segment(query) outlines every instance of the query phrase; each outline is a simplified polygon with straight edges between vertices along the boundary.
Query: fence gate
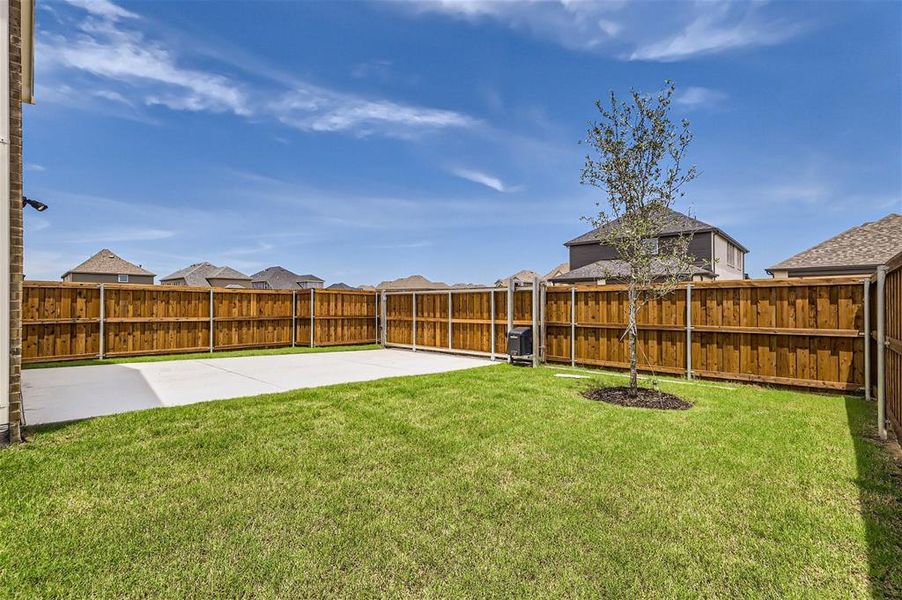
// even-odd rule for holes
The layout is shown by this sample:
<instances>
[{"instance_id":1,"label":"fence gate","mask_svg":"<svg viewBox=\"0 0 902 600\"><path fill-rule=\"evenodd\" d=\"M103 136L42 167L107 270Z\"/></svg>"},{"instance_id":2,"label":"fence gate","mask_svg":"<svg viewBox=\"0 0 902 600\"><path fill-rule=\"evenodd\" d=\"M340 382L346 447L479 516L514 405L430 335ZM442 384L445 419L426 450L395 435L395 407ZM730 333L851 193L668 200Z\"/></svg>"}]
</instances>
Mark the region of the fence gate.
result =
<instances>
[{"instance_id":1,"label":"fence gate","mask_svg":"<svg viewBox=\"0 0 902 600\"><path fill-rule=\"evenodd\" d=\"M482 356L507 359L507 332L514 326L531 326L534 332L539 332L539 302L540 286L536 282L528 286L510 285L506 288L469 288L434 290L388 291L382 292L383 346ZM541 335L535 335L534 365L538 363L541 350Z\"/></svg>"},{"instance_id":2,"label":"fence gate","mask_svg":"<svg viewBox=\"0 0 902 600\"><path fill-rule=\"evenodd\" d=\"M884 265L877 268L877 273L867 282L869 326L870 333L867 337L869 345L866 355L869 363L867 373L868 377L867 392L868 397L876 396L878 407L878 431L882 440L887 438L887 425L892 425L902 438L902 253Z\"/></svg>"}]
</instances>

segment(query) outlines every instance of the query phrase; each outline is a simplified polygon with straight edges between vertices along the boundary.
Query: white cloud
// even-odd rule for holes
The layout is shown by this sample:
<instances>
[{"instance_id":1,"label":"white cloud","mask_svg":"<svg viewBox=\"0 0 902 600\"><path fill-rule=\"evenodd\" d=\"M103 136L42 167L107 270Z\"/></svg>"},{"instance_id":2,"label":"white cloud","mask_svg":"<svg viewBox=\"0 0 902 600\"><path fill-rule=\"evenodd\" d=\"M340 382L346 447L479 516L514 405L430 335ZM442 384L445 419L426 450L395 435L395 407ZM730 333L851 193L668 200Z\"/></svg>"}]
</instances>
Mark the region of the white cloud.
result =
<instances>
[{"instance_id":1,"label":"white cloud","mask_svg":"<svg viewBox=\"0 0 902 600\"><path fill-rule=\"evenodd\" d=\"M625 59L669 62L740 48L778 44L802 31L800 26L767 16L764 12L776 12L779 8L766 7L761 3L733 4L728 2L668 3L656 2L594 2L575 0L540 1L536 0L419 0L395 5L415 14L442 14L469 21L492 20L519 31L524 31L541 39L551 40L567 48L586 51L594 51Z\"/></svg>"},{"instance_id":2,"label":"white cloud","mask_svg":"<svg viewBox=\"0 0 902 600\"><path fill-rule=\"evenodd\" d=\"M718 90L703 87L691 86L680 92L678 92L675 99L675 103L689 109L714 107L720 104L726 100L727 94Z\"/></svg>"},{"instance_id":3,"label":"white cloud","mask_svg":"<svg viewBox=\"0 0 902 600\"><path fill-rule=\"evenodd\" d=\"M81 243L85 242L100 243L144 241L152 241L166 239L175 236L176 232L170 230L155 228L115 227L103 230L74 233L58 237L57 241L64 243Z\"/></svg>"},{"instance_id":4,"label":"white cloud","mask_svg":"<svg viewBox=\"0 0 902 600\"><path fill-rule=\"evenodd\" d=\"M361 136L376 134L405 138L440 129L471 127L479 122L459 112L340 92L304 82L266 68L253 67L249 72L253 77L264 77L265 82L255 81L253 96L274 99L267 103L251 102L250 85L237 77L236 72L248 71L246 58L231 62L206 48L192 48L185 41L164 43L150 37L149 22L109 1L69 0L71 4L89 12L90 17L74 19L64 33L44 33L39 40L38 54L42 70L60 81L44 77L50 99L83 109L100 101L107 107L112 103L131 109L120 116L139 119L143 106L164 106L178 111L228 113L245 117L270 118L301 131L338 132ZM102 81L102 88L76 95L57 91L85 88L83 79L69 86L70 77L85 74ZM201 57L222 63L220 69L188 67L186 58ZM96 80L89 83L97 88Z\"/></svg>"},{"instance_id":5,"label":"white cloud","mask_svg":"<svg viewBox=\"0 0 902 600\"><path fill-rule=\"evenodd\" d=\"M306 86L284 94L281 98L268 106L268 110L283 123L305 131L330 132L345 132L362 136L378 133L400 137L407 137L421 132L452 127L472 127L477 121L463 114L454 111L421 107L380 100L371 100L353 95L336 92L315 86Z\"/></svg>"},{"instance_id":6,"label":"white cloud","mask_svg":"<svg viewBox=\"0 0 902 600\"><path fill-rule=\"evenodd\" d=\"M33 163L26 163L24 167L26 171L35 172L42 172L46 171L46 167L39 164Z\"/></svg>"},{"instance_id":7,"label":"white cloud","mask_svg":"<svg viewBox=\"0 0 902 600\"><path fill-rule=\"evenodd\" d=\"M483 172L476 170L464 168L453 168L450 172L458 177L490 188L499 192L511 191L499 178Z\"/></svg>"},{"instance_id":8,"label":"white cloud","mask_svg":"<svg viewBox=\"0 0 902 600\"><path fill-rule=\"evenodd\" d=\"M80 70L101 78L126 83L141 94L146 104L163 104L177 109L197 111L230 112L246 116L251 114L245 94L236 83L224 76L180 66L173 52L161 44L148 39L140 32L124 28L113 21L90 19L80 24L82 35L67 37L59 35L48 36L39 42L38 55L46 66Z\"/></svg>"},{"instance_id":9,"label":"white cloud","mask_svg":"<svg viewBox=\"0 0 902 600\"><path fill-rule=\"evenodd\" d=\"M779 44L799 32L799 27L772 21L762 21L746 16L738 23L731 23L726 15L717 16L717 11L700 16L691 22L685 29L670 37L638 47L629 57L633 60L642 60L666 62L678 61L700 55L717 53L738 48Z\"/></svg>"},{"instance_id":10,"label":"white cloud","mask_svg":"<svg viewBox=\"0 0 902 600\"><path fill-rule=\"evenodd\" d=\"M137 15L115 4L109 0L64 0L69 4L83 9L93 15L112 20L116 20L122 18L137 18Z\"/></svg>"}]
</instances>

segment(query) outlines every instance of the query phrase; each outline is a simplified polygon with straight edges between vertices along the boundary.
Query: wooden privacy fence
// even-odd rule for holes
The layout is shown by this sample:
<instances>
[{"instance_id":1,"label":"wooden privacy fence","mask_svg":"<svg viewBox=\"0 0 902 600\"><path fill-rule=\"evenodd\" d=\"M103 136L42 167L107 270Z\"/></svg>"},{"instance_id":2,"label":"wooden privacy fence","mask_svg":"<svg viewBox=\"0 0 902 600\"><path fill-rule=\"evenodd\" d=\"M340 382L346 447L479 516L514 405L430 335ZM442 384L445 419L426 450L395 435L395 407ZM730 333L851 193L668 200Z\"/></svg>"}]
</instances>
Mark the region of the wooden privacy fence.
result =
<instances>
[{"instance_id":1,"label":"wooden privacy fence","mask_svg":"<svg viewBox=\"0 0 902 600\"><path fill-rule=\"evenodd\" d=\"M381 304L385 326L383 342L385 346L472 354L503 358L507 357L507 332L512 326L537 326L538 311L534 310L535 300L532 288L467 288L446 290L402 291L383 292Z\"/></svg>"},{"instance_id":2,"label":"wooden privacy fence","mask_svg":"<svg viewBox=\"0 0 902 600\"><path fill-rule=\"evenodd\" d=\"M304 345L311 346L375 343L378 339L378 296L373 292L329 290L269 290L116 284L82 284L47 282L25 282L23 307L23 363L49 361Z\"/></svg>"},{"instance_id":3,"label":"wooden privacy fence","mask_svg":"<svg viewBox=\"0 0 902 600\"><path fill-rule=\"evenodd\" d=\"M23 358L25 362L301 345L359 344L380 341L387 346L507 358L507 331L514 326L532 326L535 332L536 360L593 366L628 367L628 342L623 336L627 321L628 305L624 286L536 287L493 288L383 292L316 290L288 291L26 282L23 310ZM850 278L710 282L685 285L669 295L643 304L638 316L640 368L645 371L688 376L849 391L863 390L876 373L874 342L869 356L865 349L866 312L872 328L877 321L865 310L867 293L874 301L876 283ZM902 306L902 268L895 267L886 276L887 320L886 324L887 372L898 374L885 382L893 416L902 413Z\"/></svg>"},{"instance_id":4,"label":"wooden privacy fence","mask_svg":"<svg viewBox=\"0 0 902 600\"><path fill-rule=\"evenodd\" d=\"M870 333L868 341L872 342L867 353L869 364L868 398L875 394L878 401L878 424L880 436L885 439L887 421L893 425L897 433L902 437L902 253L880 268L869 282L869 323Z\"/></svg>"},{"instance_id":5,"label":"wooden privacy fence","mask_svg":"<svg viewBox=\"0 0 902 600\"><path fill-rule=\"evenodd\" d=\"M683 286L667 296L644 303L638 315L638 357L640 370L662 373L816 388L854 391L864 388L864 285L860 279L827 279L753 280L695 283ZM625 286L549 287L546 291L545 351L547 361L621 368L629 367L628 341L624 335L628 320L628 303Z\"/></svg>"}]
</instances>

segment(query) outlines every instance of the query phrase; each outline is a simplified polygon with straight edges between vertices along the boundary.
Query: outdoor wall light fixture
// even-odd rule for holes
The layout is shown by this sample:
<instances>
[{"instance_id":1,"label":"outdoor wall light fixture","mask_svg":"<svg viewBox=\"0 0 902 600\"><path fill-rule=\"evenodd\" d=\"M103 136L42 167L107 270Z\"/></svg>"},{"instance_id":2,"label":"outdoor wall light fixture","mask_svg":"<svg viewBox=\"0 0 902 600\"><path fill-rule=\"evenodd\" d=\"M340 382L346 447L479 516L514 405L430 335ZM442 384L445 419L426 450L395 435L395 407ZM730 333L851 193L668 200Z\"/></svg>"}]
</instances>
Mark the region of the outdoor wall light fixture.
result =
<instances>
[{"instance_id":1,"label":"outdoor wall light fixture","mask_svg":"<svg viewBox=\"0 0 902 600\"><path fill-rule=\"evenodd\" d=\"M29 198L23 195L23 208L27 205L35 209L36 211L41 212L46 211L49 206L37 200Z\"/></svg>"}]
</instances>

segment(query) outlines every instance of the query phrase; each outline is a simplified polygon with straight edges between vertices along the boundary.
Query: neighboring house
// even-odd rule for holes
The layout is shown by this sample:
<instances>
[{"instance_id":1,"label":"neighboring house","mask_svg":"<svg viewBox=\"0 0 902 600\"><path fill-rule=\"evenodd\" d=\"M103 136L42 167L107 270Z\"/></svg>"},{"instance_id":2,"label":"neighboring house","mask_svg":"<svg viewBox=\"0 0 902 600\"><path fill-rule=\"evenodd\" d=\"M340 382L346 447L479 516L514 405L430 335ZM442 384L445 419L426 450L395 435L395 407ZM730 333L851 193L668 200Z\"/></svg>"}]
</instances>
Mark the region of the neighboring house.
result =
<instances>
[{"instance_id":1,"label":"neighboring house","mask_svg":"<svg viewBox=\"0 0 902 600\"><path fill-rule=\"evenodd\" d=\"M825 241L767 268L766 270L773 278L800 277L813 277L873 274L878 266L886 263L902 251L902 215L892 213L879 220L865 223L847 230Z\"/></svg>"},{"instance_id":2,"label":"neighboring house","mask_svg":"<svg viewBox=\"0 0 902 600\"><path fill-rule=\"evenodd\" d=\"M155 274L135 264L123 259L108 249L103 249L82 263L64 273L61 277L64 282L126 283L153 285Z\"/></svg>"},{"instance_id":3,"label":"neighboring house","mask_svg":"<svg viewBox=\"0 0 902 600\"><path fill-rule=\"evenodd\" d=\"M342 282L337 282L339 283L334 283L328 286L326 289L335 290L358 291L361 288L354 287L349 285Z\"/></svg>"},{"instance_id":4,"label":"neighboring house","mask_svg":"<svg viewBox=\"0 0 902 600\"><path fill-rule=\"evenodd\" d=\"M323 288L324 284L324 280L312 274L300 275L294 273L280 266L271 266L251 276L251 287L258 289L300 289Z\"/></svg>"},{"instance_id":5,"label":"neighboring house","mask_svg":"<svg viewBox=\"0 0 902 600\"><path fill-rule=\"evenodd\" d=\"M420 289L427 290L449 288L448 284L441 282L433 282L421 275L412 275L410 276L388 281L383 281L375 286L375 290L416 290Z\"/></svg>"},{"instance_id":6,"label":"neighboring house","mask_svg":"<svg viewBox=\"0 0 902 600\"><path fill-rule=\"evenodd\" d=\"M246 288L251 286L251 278L227 266L219 267L207 262L202 262L191 265L160 279L161 285L170 285L200 287Z\"/></svg>"},{"instance_id":7,"label":"neighboring house","mask_svg":"<svg viewBox=\"0 0 902 600\"><path fill-rule=\"evenodd\" d=\"M745 259L748 249L721 229L671 209L665 225L657 236L647 241L656 248L681 235L691 235L688 251L695 259L692 271L685 279L695 281L745 279ZM629 277L627 265L619 257L617 250L610 245L601 242L607 228L615 225L610 224L586 233L566 243L570 257L569 263L570 271L552 278L553 283L603 283L621 281ZM664 263L659 263L663 272Z\"/></svg>"},{"instance_id":8,"label":"neighboring house","mask_svg":"<svg viewBox=\"0 0 902 600\"><path fill-rule=\"evenodd\" d=\"M522 270L512 275L495 281L495 287L508 288L510 279L514 280L515 285L531 285L536 278L542 279L541 277L537 272L529 270Z\"/></svg>"}]
</instances>

